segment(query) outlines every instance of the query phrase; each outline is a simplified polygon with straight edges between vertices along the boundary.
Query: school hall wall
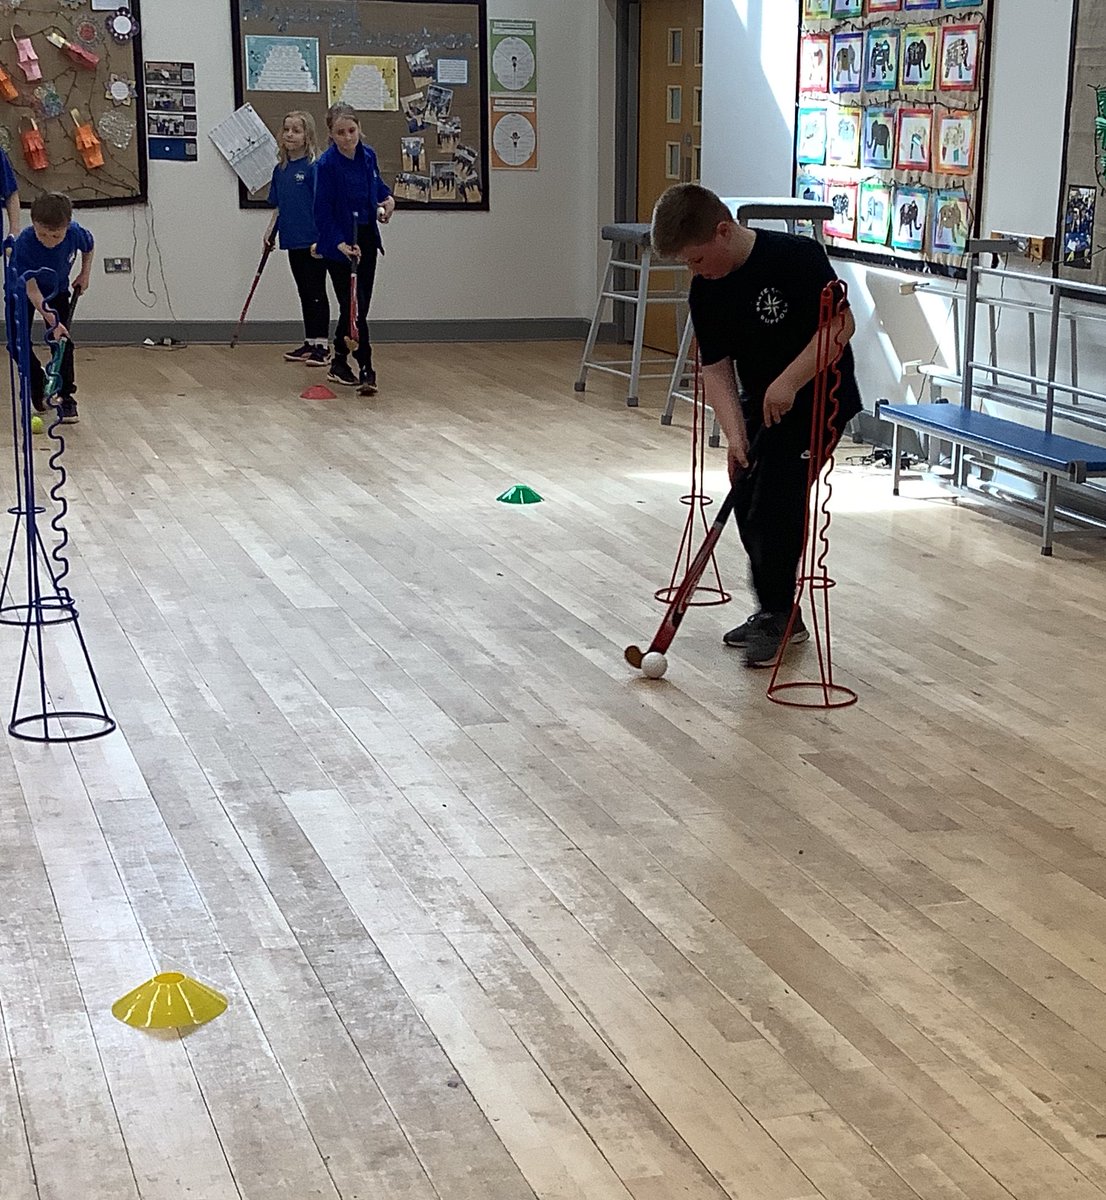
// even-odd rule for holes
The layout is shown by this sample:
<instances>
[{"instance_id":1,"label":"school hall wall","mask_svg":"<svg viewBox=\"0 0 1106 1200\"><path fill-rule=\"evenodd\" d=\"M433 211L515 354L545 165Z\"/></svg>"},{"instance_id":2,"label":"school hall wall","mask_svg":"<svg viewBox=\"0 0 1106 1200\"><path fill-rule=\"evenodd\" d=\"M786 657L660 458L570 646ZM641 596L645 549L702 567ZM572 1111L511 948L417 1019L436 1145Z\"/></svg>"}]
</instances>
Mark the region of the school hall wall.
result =
<instances>
[{"instance_id":1,"label":"school hall wall","mask_svg":"<svg viewBox=\"0 0 1106 1200\"><path fill-rule=\"evenodd\" d=\"M371 315L379 335L428 336L584 336L596 293L598 229L613 209L614 0L488 0L488 16L536 19L539 51L539 171L490 173L490 212L398 213L385 233L386 253L378 277ZM143 48L145 58L196 61L199 159L195 164L150 162L148 205L77 213L95 234L99 256L132 256L134 275L105 275L99 262L81 315L86 337L174 332L195 338L229 336L257 267L267 213L239 210L236 178L208 138L206 132L234 109L230 0L142 0ZM251 309L249 334L283 335L298 329L299 310L285 255L270 265Z\"/></svg>"},{"instance_id":2,"label":"school hall wall","mask_svg":"<svg viewBox=\"0 0 1106 1200\"><path fill-rule=\"evenodd\" d=\"M994 0L981 231L1053 234L1056 222L1067 89L1072 0ZM795 84L800 0L704 0L703 182L723 195L791 195ZM912 360L953 362L953 334L949 300L919 292L901 296L900 283L917 275L861 266L835 257L834 265L847 284L859 327L853 342L863 395L869 409L880 396L899 402L918 398L919 376L902 377L902 364ZM1007 313L999 325L999 361L1017 366L1025 359L1026 322L1016 314ZM1104 386L1090 377L1106 358L1104 341L1094 346L1089 339L1080 343L1082 380L1090 387ZM1011 260L1012 269L1033 271L1027 263ZM1004 294L1018 296L1018 286L1010 284Z\"/></svg>"}]
</instances>

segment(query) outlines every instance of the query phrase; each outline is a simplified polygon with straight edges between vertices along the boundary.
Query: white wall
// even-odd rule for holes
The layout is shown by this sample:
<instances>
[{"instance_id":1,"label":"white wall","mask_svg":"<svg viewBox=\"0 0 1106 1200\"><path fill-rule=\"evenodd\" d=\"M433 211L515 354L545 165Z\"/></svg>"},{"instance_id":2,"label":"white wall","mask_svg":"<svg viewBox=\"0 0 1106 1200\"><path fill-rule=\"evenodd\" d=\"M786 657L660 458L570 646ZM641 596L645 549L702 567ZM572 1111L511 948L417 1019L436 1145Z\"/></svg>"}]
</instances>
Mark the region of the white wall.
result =
<instances>
[{"instance_id":1,"label":"white wall","mask_svg":"<svg viewBox=\"0 0 1106 1200\"><path fill-rule=\"evenodd\" d=\"M1056 223L1067 85L1072 0L996 0L994 5L981 230L1052 234ZM791 194L792 153L799 0L705 0L703 175L705 185L728 195ZM854 344L862 390L870 407L876 398L905 399L913 389L901 377L901 363L910 360L952 359L952 334L948 301L920 293L902 297L899 282L916 276L833 260L847 284L859 327ZM1007 319L999 331L1014 346L1025 337L1025 323ZM1027 86L1027 63L1033 83Z\"/></svg>"},{"instance_id":2,"label":"white wall","mask_svg":"<svg viewBox=\"0 0 1106 1200\"><path fill-rule=\"evenodd\" d=\"M589 315L595 298L597 214L612 211L611 132L599 129L600 52L614 54L609 4L592 0L488 0L489 17L533 18L539 23L539 171L491 173L489 213L398 213L386 234L387 253L379 273L373 311L375 319L484 319ZM154 327L170 317L158 262L152 262L156 306L146 309L134 296L131 282L145 296L147 220L153 222L173 310L179 320L236 320L257 265L266 214L239 210L236 179L205 134L234 108L229 0L142 0L144 52L146 58L196 60L200 160L195 164L150 162L150 205L78 213L94 232L100 256L133 256L135 276L105 276L99 266L83 310L84 319L135 320ZM295 320L299 312L286 264L278 260L269 270L250 312L256 319ZM604 116L613 121L613 96ZM132 219L140 232L135 248Z\"/></svg>"}]
</instances>

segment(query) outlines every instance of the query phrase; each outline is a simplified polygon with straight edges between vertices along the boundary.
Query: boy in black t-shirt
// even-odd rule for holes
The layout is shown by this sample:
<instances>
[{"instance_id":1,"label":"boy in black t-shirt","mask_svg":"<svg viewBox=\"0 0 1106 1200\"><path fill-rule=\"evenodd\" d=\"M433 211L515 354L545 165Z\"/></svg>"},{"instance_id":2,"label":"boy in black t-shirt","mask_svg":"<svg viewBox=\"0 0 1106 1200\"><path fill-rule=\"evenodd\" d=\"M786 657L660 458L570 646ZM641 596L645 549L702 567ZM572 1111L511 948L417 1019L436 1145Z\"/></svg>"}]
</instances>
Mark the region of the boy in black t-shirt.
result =
<instances>
[{"instance_id":1,"label":"boy in black t-shirt","mask_svg":"<svg viewBox=\"0 0 1106 1200\"><path fill-rule=\"evenodd\" d=\"M748 466L749 445L763 428L748 492L735 514L760 609L742 624L724 635L725 645L744 648L746 666L772 666L777 657L793 602L804 531L820 303L823 287L836 277L822 246L813 239L741 226L715 193L696 185L682 184L669 188L656 204L652 227L653 250L658 256L685 262L694 274L688 302L701 356L706 402L712 407L727 438L729 473ZM852 314L846 309L831 333L834 343L842 346L835 436L862 407L855 379L852 351L846 343L856 329ZM791 642L805 641L809 636L800 614L792 631Z\"/></svg>"}]
</instances>

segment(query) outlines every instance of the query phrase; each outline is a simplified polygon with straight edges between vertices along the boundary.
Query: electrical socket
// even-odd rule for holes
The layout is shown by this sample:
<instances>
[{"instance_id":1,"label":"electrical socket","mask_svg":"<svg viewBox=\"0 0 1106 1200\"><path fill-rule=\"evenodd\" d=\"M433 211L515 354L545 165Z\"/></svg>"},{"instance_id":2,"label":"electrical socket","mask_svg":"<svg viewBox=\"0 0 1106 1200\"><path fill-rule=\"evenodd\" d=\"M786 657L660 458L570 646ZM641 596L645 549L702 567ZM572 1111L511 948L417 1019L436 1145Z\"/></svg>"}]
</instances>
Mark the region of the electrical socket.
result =
<instances>
[{"instance_id":1,"label":"electrical socket","mask_svg":"<svg viewBox=\"0 0 1106 1200\"><path fill-rule=\"evenodd\" d=\"M104 269L106 274L127 273L131 273L132 269L132 263L130 257L108 257L103 259Z\"/></svg>"}]
</instances>

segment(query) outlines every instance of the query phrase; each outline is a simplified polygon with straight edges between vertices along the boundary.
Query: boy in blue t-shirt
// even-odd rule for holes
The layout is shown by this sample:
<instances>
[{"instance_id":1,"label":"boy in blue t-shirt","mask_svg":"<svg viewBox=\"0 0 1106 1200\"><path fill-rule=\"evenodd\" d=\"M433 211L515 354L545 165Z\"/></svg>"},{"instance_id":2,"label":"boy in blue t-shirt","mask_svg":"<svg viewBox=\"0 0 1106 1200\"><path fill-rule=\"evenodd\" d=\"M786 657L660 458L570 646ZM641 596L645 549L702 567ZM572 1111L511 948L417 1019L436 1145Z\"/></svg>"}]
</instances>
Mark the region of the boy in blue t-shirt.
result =
<instances>
[{"instance_id":1,"label":"boy in blue t-shirt","mask_svg":"<svg viewBox=\"0 0 1106 1200\"><path fill-rule=\"evenodd\" d=\"M35 310L41 315L54 339L65 338L66 342L61 368L59 417L65 423L76 423L79 419L76 401L73 346L66 325L71 315L73 299L70 290L70 274L78 253L82 255L80 271L74 285L83 293L88 290L93 260L94 240L90 232L72 220L72 203L63 193L43 193L32 203L31 212L32 225L16 238L12 258L13 267L18 276L34 271L42 273L26 280L28 329L32 325ZM31 367L32 402L39 413L45 409L45 373L34 352L32 340Z\"/></svg>"}]
</instances>

